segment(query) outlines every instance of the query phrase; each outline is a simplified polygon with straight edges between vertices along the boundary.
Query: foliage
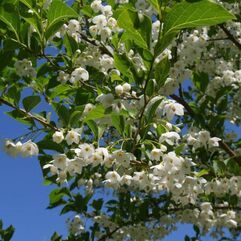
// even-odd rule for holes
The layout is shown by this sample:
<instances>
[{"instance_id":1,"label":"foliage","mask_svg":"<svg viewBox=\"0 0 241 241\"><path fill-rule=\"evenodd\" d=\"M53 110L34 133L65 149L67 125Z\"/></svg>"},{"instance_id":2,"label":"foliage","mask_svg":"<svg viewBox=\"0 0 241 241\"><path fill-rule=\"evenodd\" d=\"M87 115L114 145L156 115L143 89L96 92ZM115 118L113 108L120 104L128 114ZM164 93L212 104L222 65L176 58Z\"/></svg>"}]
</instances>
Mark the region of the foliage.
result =
<instances>
[{"instance_id":1,"label":"foliage","mask_svg":"<svg viewBox=\"0 0 241 241\"><path fill-rule=\"evenodd\" d=\"M239 134L228 130L233 126L241 126L241 72L240 68L241 32L240 1L190 0L114 0L99 1L77 0L70 3L62 0L1 0L0 5L0 57L5 60L0 62L0 104L11 108L6 114L28 126L30 132L13 140L6 140L5 151L11 155L38 156L45 184L55 184L56 188L49 194L49 209L61 207L60 214L73 214L73 219L67 220L69 233L67 238L55 233L51 237L51 241L104 240L159 240L174 231L178 223L191 223L196 234L192 237L185 236L185 240L201 240L202 236L207 234L224 240L223 230L235 240L240 236L241 150L241 140ZM0 224L0 234L3 240L10 240L14 230L12 226L4 230ZM49 114L45 111L47 105L53 110ZM23 98L27 90L32 93Z\"/></svg>"}]
</instances>

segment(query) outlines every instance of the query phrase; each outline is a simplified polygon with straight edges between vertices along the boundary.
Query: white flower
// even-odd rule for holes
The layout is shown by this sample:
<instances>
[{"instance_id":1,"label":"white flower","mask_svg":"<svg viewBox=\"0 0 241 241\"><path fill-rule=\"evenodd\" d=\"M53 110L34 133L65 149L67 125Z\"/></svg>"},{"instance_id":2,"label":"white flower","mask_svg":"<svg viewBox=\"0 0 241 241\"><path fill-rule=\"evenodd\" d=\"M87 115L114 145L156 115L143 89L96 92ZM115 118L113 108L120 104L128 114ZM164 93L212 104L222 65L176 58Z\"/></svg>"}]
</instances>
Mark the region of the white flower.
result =
<instances>
[{"instance_id":1,"label":"white flower","mask_svg":"<svg viewBox=\"0 0 241 241\"><path fill-rule=\"evenodd\" d=\"M221 141L221 139L217 137L214 137L210 138L208 142L208 146L211 148L214 147L218 147L219 145L219 141Z\"/></svg>"},{"instance_id":2,"label":"white flower","mask_svg":"<svg viewBox=\"0 0 241 241\"><path fill-rule=\"evenodd\" d=\"M119 174L115 171L110 171L105 175L105 179L107 180L104 181L107 185L111 187L115 187L118 186L121 180L121 178Z\"/></svg>"},{"instance_id":3,"label":"white flower","mask_svg":"<svg viewBox=\"0 0 241 241\"><path fill-rule=\"evenodd\" d=\"M19 60L15 62L14 66L16 70L17 75L19 75L21 77L34 77L36 76L36 72L34 68L32 66L32 62L26 59L22 59L24 60Z\"/></svg>"},{"instance_id":4,"label":"white flower","mask_svg":"<svg viewBox=\"0 0 241 241\"><path fill-rule=\"evenodd\" d=\"M67 166L67 163L69 160L65 154L56 154L58 155L54 155L53 158L54 160L52 162L54 166L61 170L65 170Z\"/></svg>"},{"instance_id":5,"label":"white flower","mask_svg":"<svg viewBox=\"0 0 241 241\"><path fill-rule=\"evenodd\" d=\"M101 40L103 42L105 42L111 35L111 29L109 27L105 27L103 28L102 28L100 32Z\"/></svg>"},{"instance_id":6,"label":"white flower","mask_svg":"<svg viewBox=\"0 0 241 241\"><path fill-rule=\"evenodd\" d=\"M108 17L112 16L113 12L112 11L112 7L109 5L105 5L107 6L102 6L101 11L106 17Z\"/></svg>"},{"instance_id":7,"label":"white flower","mask_svg":"<svg viewBox=\"0 0 241 241\"><path fill-rule=\"evenodd\" d=\"M21 142L17 142L16 144L10 140L6 140L5 142L4 149L6 152L8 154L15 157L16 156L21 153L22 144Z\"/></svg>"},{"instance_id":8,"label":"white flower","mask_svg":"<svg viewBox=\"0 0 241 241\"><path fill-rule=\"evenodd\" d=\"M62 83L66 83L69 79L70 78L69 74L68 74L63 71L59 71L58 75L57 80L58 81Z\"/></svg>"},{"instance_id":9,"label":"white flower","mask_svg":"<svg viewBox=\"0 0 241 241\"><path fill-rule=\"evenodd\" d=\"M163 153L161 149L154 148L154 150L153 148L150 154L151 161L152 160L160 161L160 157L164 154Z\"/></svg>"},{"instance_id":10,"label":"white flower","mask_svg":"<svg viewBox=\"0 0 241 241\"><path fill-rule=\"evenodd\" d=\"M163 114L166 115L166 116L169 121L173 119L174 115L183 116L184 114L184 108L181 104L173 102L169 103L165 103L163 107Z\"/></svg>"},{"instance_id":11,"label":"white flower","mask_svg":"<svg viewBox=\"0 0 241 241\"><path fill-rule=\"evenodd\" d=\"M68 145L74 144L72 143L78 144L80 140L80 135L77 131L73 130L72 130L68 131L68 132L65 138L65 139Z\"/></svg>"},{"instance_id":12,"label":"white flower","mask_svg":"<svg viewBox=\"0 0 241 241\"><path fill-rule=\"evenodd\" d=\"M95 37L98 33L98 29L97 25L93 25L89 27L89 31L92 37Z\"/></svg>"},{"instance_id":13,"label":"white flower","mask_svg":"<svg viewBox=\"0 0 241 241\"><path fill-rule=\"evenodd\" d=\"M76 19L71 19L68 23L68 29L67 29L70 34L75 33L79 31L80 31L80 25L79 21L75 20Z\"/></svg>"},{"instance_id":14,"label":"white flower","mask_svg":"<svg viewBox=\"0 0 241 241\"><path fill-rule=\"evenodd\" d=\"M84 144L79 145L79 149L75 149L75 152L78 156L83 158L86 159L90 158L93 154L95 150L94 151L94 146L91 144L84 143Z\"/></svg>"},{"instance_id":15,"label":"white flower","mask_svg":"<svg viewBox=\"0 0 241 241\"><path fill-rule=\"evenodd\" d=\"M89 75L88 71L81 67L80 67L76 69L71 73L71 77L69 81L72 83L74 83L80 81L87 81L89 79Z\"/></svg>"},{"instance_id":16,"label":"white flower","mask_svg":"<svg viewBox=\"0 0 241 241\"><path fill-rule=\"evenodd\" d=\"M100 0L94 0L91 4L90 6L96 14L98 12L101 10L102 6L101 2L102 3Z\"/></svg>"},{"instance_id":17,"label":"white flower","mask_svg":"<svg viewBox=\"0 0 241 241\"><path fill-rule=\"evenodd\" d=\"M130 186L132 182L132 176L128 175L123 175L121 178L120 183L121 185L125 185Z\"/></svg>"},{"instance_id":18,"label":"white flower","mask_svg":"<svg viewBox=\"0 0 241 241\"><path fill-rule=\"evenodd\" d=\"M123 93L123 86L119 85L118 84L115 88L115 93L118 95L122 95Z\"/></svg>"},{"instance_id":19,"label":"white flower","mask_svg":"<svg viewBox=\"0 0 241 241\"><path fill-rule=\"evenodd\" d=\"M126 83L122 85L123 89L123 90L125 93L129 93L131 89L131 85L128 83Z\"/></svg>"},{"instance_id":20,"label":"white flower","mask_svg":"<svg viewBox=\"0 0 241 241\"><path fill-rule=\"evenodd\" d=\"M91 103L87 103L85 106L84 110L82 114L83 115L85 116L86 115L96 107L92 104Z\"/></svg>"},{"instance_id":21,"label":"white flower","mask_svg":"<svg viewBox=\"0 0 241 241\"><path fill-rule=\"evenodd\" d=\"M58 144L62 142L64 140L64 136L62 131L57 131L53 134L53 138L52 136L54 142L58 143Z\"/></svg>"},{"instance_id":22,"label":"white flower","mask_svg":"<svg viewBox=\"0 0 241 241\"><path fill-rule=\"evenodd\" d=\"M21 149L21 151L22 155L26 157L27 156L29 156L38 155L39 151L38 146L35 144L37 143L35 143L30 140L28 141L27 142L22 144Z\"/></svg>"},{"instance_id":23,"label":"white flower","mask_svg":"<svg viewBox=\"0 0 241 241\"><path fill-rule=\"evenodd\" d=\"M117 26L117 22L115 18L111 17L108 19L108 26L110 26L112 28L116 28Z\"/></svg>"},{"instance_id":24,"label":"white flower","mask_svg":"<svg viewBox=\"0 0 241 241\"><path fill-rule=\"evenodd\" d=\"M169 145L173 145L178 142L179 139L180 141L180 135L178 133L174 132L168 132L163 134L162 134L159 140L160 143L164 142L164 141L168 143Z\"/></svg>"},{"instance_id":25,"label":"white flower","mask_svg":"<svg viewBox=\"0 0 241 241\"><path fill-rule=\"evenodd\" d=\"M106 27L107 23L107 19L105 15L99 15L95 16L92 20L92 22L96 25L98 30L100 30L105 27Z\"/></svg>"},{"instance_id":26,"label":"white flower","mask_svg":"<svg viewBox=\"0 0 241 241\"><path fill-rule=\"evenodd\" d=\"M110 94L103 94L99 95L96 99L96 101L98 101L106 107L106 108L111 106L113 104L114 98L113 94L109 93Z\"/></svg>"}]
</instances>

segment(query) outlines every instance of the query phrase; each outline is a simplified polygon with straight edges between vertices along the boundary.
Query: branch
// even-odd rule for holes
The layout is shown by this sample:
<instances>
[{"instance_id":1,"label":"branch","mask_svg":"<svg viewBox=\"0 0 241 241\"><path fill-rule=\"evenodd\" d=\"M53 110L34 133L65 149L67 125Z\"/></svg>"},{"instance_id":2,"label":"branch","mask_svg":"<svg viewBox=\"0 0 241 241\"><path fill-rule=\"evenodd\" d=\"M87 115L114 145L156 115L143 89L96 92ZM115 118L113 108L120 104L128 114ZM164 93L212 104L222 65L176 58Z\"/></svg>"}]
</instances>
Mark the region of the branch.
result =
<instances>
[{"instance_id":1,"label":"branch","mask_svg":"<svg viewBox=\"0 0 241 241\"><path fill-rule=\"evenodd\" d=\"M221 139L219 142L220 147L232 158L237 162L240 167L241 167L241 158L237 156L235 152L224 142ZM170 95L171 98L175 100L179 103L183 105L189 115L190 116L196 119L196 114L189 105L184 99L178 96L173 94L174 95Z\"/></svg>"},{"instance_id":2,"label":"branch","mask_svg":"<svg viewBox=\"0 0 241 241\"><path fill-rule=\"evenodd\" d=\"M91 44L97 47L99 47L99 49L100 49L102 53L109 55L111 55L113 58L113 53L110 52L106 46L102 44L103 43L96 41L98 40L88 38L86 35L80 32L78 32L80 35L82 39Z\"/></svg>"},{"instance_id":3,"label":"branch","mask_svg":"<svg viewBox=\"0 0 241 241\"><path fill-rule=\"evenodd\" d=\"M122 227L118 227L116 228L112 231L108 233L105 234L101 237L100 238L98 241L104 241L108 239L106 238L112 238L110 237Z\"/></svg>"},{"instance_id":4,"label":"branch","mask_svg":"<svg viewBox=\"0 0 241 241\"><path fill-rule=\"evenodd\" d=\"M4 100L1 96L0 99L0 105L1 103L6 105L16 110L17 110L29 118L34 120L38 122L44 126L49 128L55 131L58 131L59 129L48 122L47 121L46 119L35 116L32 114L21 108L19 108L15 106L11 103L6 100Z\"/></svg>"},{"instance_id":5,"label":"branch","mask_svg":"<svg viewBox=\"0 0 241 241\"><path fill-rule=\"evenodd\" d=\"M241 49L241 43L239 43L239 42L231 33L225 26L224 24L219 24L218 26L224 31L228 38L230 40L235 44L237 48L239 48L240 51Z\"/></svg>"}]
</instances>

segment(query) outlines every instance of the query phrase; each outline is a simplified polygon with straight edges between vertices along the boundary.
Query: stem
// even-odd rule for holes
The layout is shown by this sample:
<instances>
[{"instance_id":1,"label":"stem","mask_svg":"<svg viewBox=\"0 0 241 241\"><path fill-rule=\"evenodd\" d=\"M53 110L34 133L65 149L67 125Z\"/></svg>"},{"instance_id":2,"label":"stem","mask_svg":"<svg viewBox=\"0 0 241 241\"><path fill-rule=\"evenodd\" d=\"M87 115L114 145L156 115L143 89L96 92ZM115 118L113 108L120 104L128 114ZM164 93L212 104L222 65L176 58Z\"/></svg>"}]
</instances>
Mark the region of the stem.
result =
<instances>
[{"instance_id":1,"label":"stem","mask_svg":"<svg viewBox=\"0 0 241 241\"><path fill-rule=\"evenodd\" d=\"M47 120L46 119L35 116L29 112L28 112L25 110L21 108L19 108L15 106L11 103L5 100L1 97L0 98L0 105L1 103L6 105L16 110L17 110L23 114L27 117L34 120L38 122L44 126L49 128L55 131L58 131L59 129L51 124L47 122Z\"/></svg>"},{"instance_id":2,"label":"stem","mask_svg":"<svg viewBox=\"0 0 241 241\"><path fill-rule=\"evenodd\" d=\"M237 162L240 167L241 167L241 158L237 156L235 152L224 142L221 139L219 142L220 147L232 158ZM189 115L190 116L196 119L196 115L195 113L186 101L182 98L173 94L174 95L170 95L171 98L175 100L179 103L183 105Z\"/></svg>"},{"instance_id":3,"label":"stem","mask_svg":"<svg viewBox=\"0 0 241 241\"><path fill-rule=\"evenodd\" d=\"M239 42L231 33L225 26L224 24L219 24L221 25L218 25L225 33L227 35L228 39L232 41L236 46L236 47L240 49L238 50L241 50L241 43L239 43Z\"/></svg>"}]
</instances>

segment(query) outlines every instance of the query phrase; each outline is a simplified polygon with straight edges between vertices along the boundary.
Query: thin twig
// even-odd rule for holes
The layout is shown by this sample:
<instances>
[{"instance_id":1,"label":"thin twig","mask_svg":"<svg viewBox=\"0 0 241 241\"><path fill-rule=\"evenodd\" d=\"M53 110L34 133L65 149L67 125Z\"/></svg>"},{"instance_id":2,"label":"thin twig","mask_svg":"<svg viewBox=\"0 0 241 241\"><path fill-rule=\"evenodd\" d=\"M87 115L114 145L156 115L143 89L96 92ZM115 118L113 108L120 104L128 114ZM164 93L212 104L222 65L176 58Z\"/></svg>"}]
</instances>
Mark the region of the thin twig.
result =
<instances>
[{"instance_id":1,"label":"thin twig","mask_svg":"<svg viewBox=\"0 0 241 241\"><path fill-rule=\"evenodd\" d=\"M1 103L6 105L20 112L27 117L34 120L38 122L44 126L56 131L60 130L59 129L48 122L47 121L46 119L38 117L25 110L21 108L19 108L6 100L1 97L0 98L0 105Z\"/></svg>"},{"instance_id":2,"label":"thin twig","mask_svg":"<svg viewBox=\"0 0 241 241\"><path fill-rule=\"evenodd\" d=\"M240 167L241 167L241 158L237 156L235 152L224 142L221 139L219 142L220 147L232 158L237 162ZM175 100L179 103L183 105L189 115L194 118L196 117L196 114L185 100L176 95L172 94L174 95L170 95L171 98Z\"/></svg>"},{"instance_id":3,"label":"thin twig","mask_svg":"<svg viewBox=\"0 0 241 241\"><path fill-rule=\"evenodd\" d=\"M228 39L232 41L239 49L240 51L241 49L241 44L232 34L225 26L224 24L219 24L221 25L218 25L225 33L227 35Z\"/></svg>"}]
</instances>

